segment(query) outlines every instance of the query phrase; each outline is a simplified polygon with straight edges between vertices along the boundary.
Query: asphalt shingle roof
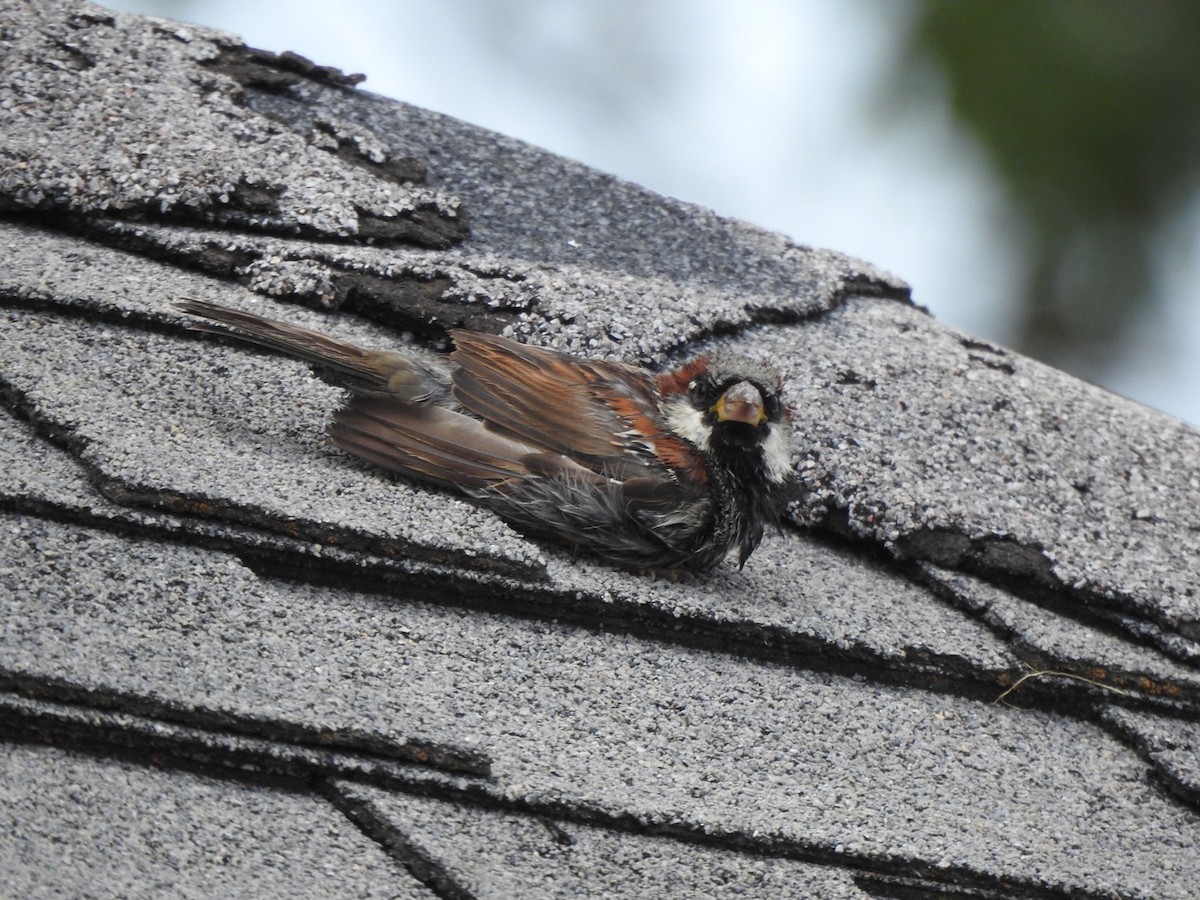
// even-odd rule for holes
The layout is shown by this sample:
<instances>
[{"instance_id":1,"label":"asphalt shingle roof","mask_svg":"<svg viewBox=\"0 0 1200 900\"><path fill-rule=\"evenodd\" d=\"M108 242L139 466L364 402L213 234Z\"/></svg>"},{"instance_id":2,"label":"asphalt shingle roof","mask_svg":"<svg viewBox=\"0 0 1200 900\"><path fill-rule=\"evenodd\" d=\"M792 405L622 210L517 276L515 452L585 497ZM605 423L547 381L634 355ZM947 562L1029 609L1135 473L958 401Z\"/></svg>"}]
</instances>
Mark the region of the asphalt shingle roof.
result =
<instances>
[{"instance_id":1,"label":"asphalt shingle roof","mask_svg":"<svg viewBox=\"0 0 1200 900\"><path fill-rule=\"evenodd\" d=\"M0 305L0 864L17 896L349 896L1192 897L1200 880L1200 561L1200 434L1177 421L941 325L909 302L906 285L870 265L713 215L459 121L363 92L339 72L245 48L234 36L62 2L0 6ZM445 350L447 326L485 328L578 353L662 365L719 344L773 361L788 381L799 492L783 534L769 536L745 569L673 581L621 572L528 539L465 500L388 476L329 447L322 432L341 395L302 364L190 331L172 303L185 297L232 305L418 356Z\"/></svg>"}]
</instances>

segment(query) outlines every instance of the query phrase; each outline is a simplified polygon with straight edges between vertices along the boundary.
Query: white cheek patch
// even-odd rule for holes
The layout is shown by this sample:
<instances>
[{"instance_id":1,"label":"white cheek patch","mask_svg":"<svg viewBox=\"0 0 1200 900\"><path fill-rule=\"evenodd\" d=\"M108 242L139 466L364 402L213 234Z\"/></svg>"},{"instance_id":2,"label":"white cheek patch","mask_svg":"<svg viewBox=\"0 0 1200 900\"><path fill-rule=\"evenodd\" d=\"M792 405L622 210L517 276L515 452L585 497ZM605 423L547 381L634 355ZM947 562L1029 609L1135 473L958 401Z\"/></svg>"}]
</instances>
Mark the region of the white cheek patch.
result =
<instances>
[{"instance_id":1,"label":"white cheek patch","mask_svg":"<svg viewBox=\"0 0 1200 900\"><path fill-rule=\"evenodd\" d=\"M779 423L773 423L768 426L768 434L762 445L764 462L767 468L769 478L776 483L782 483L789 476L791 468L790 449L790 429L787 425Z\"/></svg>"},{"instance_id":2,"label":"white cheek patch","mask_svg":"<svg viewBox=\"0 0 1200 900\"><path fill-rule=\"evenodd\" d=\"M709 447L709 437L712 430L704 424L702 413L685 400L672 400L664 409L666 422L670 430L676 434L688 440L702 451L707 451Z\"/></svg>"}]
</instances>

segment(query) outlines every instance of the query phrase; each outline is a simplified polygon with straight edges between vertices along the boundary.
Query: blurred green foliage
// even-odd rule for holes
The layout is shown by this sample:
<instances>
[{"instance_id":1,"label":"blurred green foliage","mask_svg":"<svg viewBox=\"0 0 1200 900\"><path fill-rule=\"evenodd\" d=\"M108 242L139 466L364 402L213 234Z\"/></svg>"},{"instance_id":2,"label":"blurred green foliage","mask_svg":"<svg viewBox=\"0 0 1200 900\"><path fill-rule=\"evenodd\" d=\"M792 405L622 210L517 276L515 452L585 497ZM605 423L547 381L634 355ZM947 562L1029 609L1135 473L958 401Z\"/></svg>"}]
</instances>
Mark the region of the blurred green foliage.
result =
<instances>
[{"instance_id":1,"label":"blurred green foliage","mask_svg":"<svg viewBox=\"0 0 1200 900\"><path fill-rule=\"evenodd\" d=\"M1167 226L1195 199L1200 173L1200 3L1195 0L921 0L912 33L909 58L932 60L943 74L955 115L980 138L1015 205L1029 256L1017 340L1022 351L1093 377L1103 372L1131 322L1153 302L1156 249Z\"/></svg>"}]
</instances>

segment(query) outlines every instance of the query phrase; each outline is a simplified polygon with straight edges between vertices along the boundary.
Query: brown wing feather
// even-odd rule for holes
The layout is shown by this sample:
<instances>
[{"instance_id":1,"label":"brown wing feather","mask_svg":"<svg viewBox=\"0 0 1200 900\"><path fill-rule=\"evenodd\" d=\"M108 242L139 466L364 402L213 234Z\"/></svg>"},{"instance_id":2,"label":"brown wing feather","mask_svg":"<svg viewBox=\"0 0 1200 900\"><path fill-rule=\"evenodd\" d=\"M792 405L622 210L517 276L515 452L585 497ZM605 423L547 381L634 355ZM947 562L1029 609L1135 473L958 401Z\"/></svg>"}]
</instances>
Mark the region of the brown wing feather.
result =
<instances>
[{"instance_id":1,"label":"brown wing feather","mask_svg":"<svg viewBox=\"0 0 1200 900\"><path fill-rule=\"evenodd\" d=\"M708 484L708 473L703 456L692 443L672 433L666 433L659 427L658 416L651 416L630 398L617 395L606 399L611 408L634 428L645 446L672 472L679 474L686 473L687 480L699 484Z\"/></svg>"},{"instance_id":2,"label":"brown wing feather","mask_svg":"<svg viewBox=\"0 0 1200 900\"><path fill-rule=\"evenodd\" d=\"M453 357L459 366L454 375L454 396L467 409L484 418L493 427L520 440L567 455L596 470L624 478L651 465L655 456L663 466L686 469L703 480L703 458L693 446L666 431L655 398L655 380L645 371L619 363L581 360L555 351L528 346L497 336L459 330L452 332L456 346Z\"/></svg>"},{"instance_id":3,"label":"brown wing feather","mask_svg":"<svg viewBox=\"0 0 1200 900\"><path fill-rule=\"evenodd\" d=\"M550 465L545 451L489 430L477 419L439 407L399 403L385 399L363 396L353 398L336 413L329 429L331 440L337 446L365 460L403 474L465 491L488 490L505 491ZM598 477L565 458L554 455L556 469L568 467L589 478Z\"/></svg>"}]
</instances>

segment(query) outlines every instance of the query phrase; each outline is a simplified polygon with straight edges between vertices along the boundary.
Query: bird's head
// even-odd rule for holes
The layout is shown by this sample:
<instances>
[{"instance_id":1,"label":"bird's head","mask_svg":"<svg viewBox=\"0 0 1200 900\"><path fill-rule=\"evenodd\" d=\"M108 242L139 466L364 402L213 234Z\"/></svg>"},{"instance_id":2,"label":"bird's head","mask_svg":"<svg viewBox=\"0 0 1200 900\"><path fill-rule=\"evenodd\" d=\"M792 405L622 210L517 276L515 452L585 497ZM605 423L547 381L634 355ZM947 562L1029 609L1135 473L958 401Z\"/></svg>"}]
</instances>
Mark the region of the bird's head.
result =
<instances>
[{"instance_id":1,"label":"bird's head","mask_svg":"<svg viewBox=\"0 0 1200 900\"><path fill-rule=\"evenodd\" d=\"M769 483L780 484L790 471L790 432L789 415L782 397L782 380L778 372L769 366L742 357L714 356L700 359L659 380L666 402L667 419L671 429L717 460L728 464L761 466L761 474Z\"/></svg>"}]
</instances>

